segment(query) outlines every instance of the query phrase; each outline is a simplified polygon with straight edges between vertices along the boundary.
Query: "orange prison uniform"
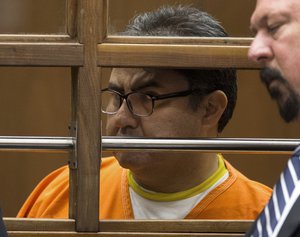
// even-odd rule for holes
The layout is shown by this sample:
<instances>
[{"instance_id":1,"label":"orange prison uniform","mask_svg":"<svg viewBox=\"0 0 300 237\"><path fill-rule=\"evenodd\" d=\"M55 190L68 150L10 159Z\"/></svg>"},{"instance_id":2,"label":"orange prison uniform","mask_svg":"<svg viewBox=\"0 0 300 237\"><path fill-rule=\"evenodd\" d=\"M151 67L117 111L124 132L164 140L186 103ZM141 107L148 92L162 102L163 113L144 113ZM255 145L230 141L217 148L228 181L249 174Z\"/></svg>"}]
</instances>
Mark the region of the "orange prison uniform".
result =
<instances>
[{"instance_id":1,"label":"orange prison uniform","mask_svg":"<svg viewBox=\"0 0 300 237\"><path fill-rule=\"evenodd\" d=\"M247 178L225 161L226 168L229 172L229 177L222 183L205 196L193 209L184 219L255 219L269 199L271 194L271 189L264 185ZM54 171L41 181L31 194L19 212L17 217L46 218L68 218L69 167L65 166ZM127 175L128 170L121 168L114 157L102 159L100 178L100 219L134 219L131 205Z\"/></svg>"}]
</instances>

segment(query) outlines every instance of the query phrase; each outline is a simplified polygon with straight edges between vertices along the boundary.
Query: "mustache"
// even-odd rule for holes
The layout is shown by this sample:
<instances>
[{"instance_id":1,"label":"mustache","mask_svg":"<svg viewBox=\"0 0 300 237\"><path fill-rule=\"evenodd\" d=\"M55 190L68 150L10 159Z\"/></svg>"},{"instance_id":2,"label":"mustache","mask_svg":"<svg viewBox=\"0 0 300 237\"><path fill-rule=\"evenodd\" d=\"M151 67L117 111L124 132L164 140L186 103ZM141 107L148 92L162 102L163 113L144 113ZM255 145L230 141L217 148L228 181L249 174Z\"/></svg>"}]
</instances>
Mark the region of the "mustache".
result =
<instances>
[{"instance_id":1,"label":"mustache","mask_svg":"<svg viewBox=\"0 0 300 237\"><path fill-rule=\"evenodd\" d=\"M261 79L264 83L268 83L268 84L275 80L282 81L280 82L285 82L285 80L281 73L277 70L272 68L265 68L260 71L260 75Z\"/></svg>"},{"instance_id":2,"label":"mustache","mask_svg":"<svg viewBox=\"0 0 300 237\"><path fill-rule=\"evenodd\" d=\"M260 77L262 81L265 85L269 92L272 99L276 99L280 97L281 95L281 93L278 87L270 89L269 86L272 82L276 81L283 85L287 88L290 88L290 86L279 71L275 69L271 68L265 68L260 71Z\"/></svg>"}]
</instances>

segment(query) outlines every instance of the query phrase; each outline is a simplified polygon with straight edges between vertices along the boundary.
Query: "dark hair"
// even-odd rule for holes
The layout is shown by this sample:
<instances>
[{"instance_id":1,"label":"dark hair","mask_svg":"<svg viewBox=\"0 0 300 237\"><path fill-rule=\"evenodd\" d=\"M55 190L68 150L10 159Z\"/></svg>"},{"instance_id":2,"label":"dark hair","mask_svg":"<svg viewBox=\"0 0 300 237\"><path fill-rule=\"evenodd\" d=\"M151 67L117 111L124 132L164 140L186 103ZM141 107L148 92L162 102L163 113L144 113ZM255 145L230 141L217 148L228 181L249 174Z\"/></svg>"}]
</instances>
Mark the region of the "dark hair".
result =
<instances>
[{"instance_id":1,"label":"dark hair","mask_svg":"<svg viewBox=\"0 0 300 237\"><path fill-rule=\"evenodd\" d=\"M227 37L227 34L222 26L209 14L192 7L178 5L180 6L164 6L155 11L144 13L135 17L127 27L125 31L121 33L121 35L128 36L177 36L220 37ZM222 131L232 116L236 101L237 96L236 73L235 69L176 69L174 70L186 76L191 89L198 88L211 92L217 90L221 90L226 94L228 101L228 105L218 123L218 132ZM202 97L198 96L199 99L195 100L196 95L192 98L191 103L194 108L200 102Z\"/></svg>"}]
</instances>

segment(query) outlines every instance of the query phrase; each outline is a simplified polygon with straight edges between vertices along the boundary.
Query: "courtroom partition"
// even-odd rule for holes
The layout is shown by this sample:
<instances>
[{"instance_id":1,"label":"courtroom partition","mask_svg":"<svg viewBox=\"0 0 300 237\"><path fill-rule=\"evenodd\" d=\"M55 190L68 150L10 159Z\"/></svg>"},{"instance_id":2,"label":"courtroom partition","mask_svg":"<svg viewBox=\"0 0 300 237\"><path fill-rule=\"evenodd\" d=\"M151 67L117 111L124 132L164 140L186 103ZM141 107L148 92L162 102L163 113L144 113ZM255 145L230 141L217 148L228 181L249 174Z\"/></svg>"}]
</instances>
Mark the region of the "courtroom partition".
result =
<instances>
[{"instance_id":1,"label":"courtroom partition","mask_svg":"<svg viewBox=\"0 0 300 237\"><path fill-rule=\"evenodd\" d=\"M110 149L101 137L100 117L100 88L102 71L103 67L148 67L177 68L223 68L228 67L240 69L259 69L259 66L247 60L247 51L252 38L170 38L160 37L148 38L111 36L107 34L108 10L109 0L66 0L66 32L51 35L33 34L18 34L0 35L0 66L68 67L71 69L71 119L69 127L69 136L64 138L69 142L62 149L69 151L70 183L70 219L59 220L3 218L10 236L83 236L192 236L242 236L249 227L252 221L220 220L207 220L151 221L99 220L99 170L100 162L99 158L102 150L110 151L121 148L121 143L115 139L116 147ZM20 137L25 140L11 148L13 137L7 137L7 142L2 145L1 149L37 149L39 141L45 138L40 137L28 147L24 146L29 137ZM283 146L277 151L290 153L299 141L281 140ZM201 141L210 144L208 149L215 146L214 141ZM132 149L126 144L122 149ZM239 139L232 139L233 143L238 143ZM193 149L203 150L202 146ZM231 151L240 149L231 147ZM265 148L261 148L265 152L269 152ZM222 145L219 149L223 151Z\"/></svg>"},{"instance_id":2,"label":"courtroom partition","mask_svg":"<svg viewBox=\"0 0 300 237\"><path fill-rule=\"evenodd\" d=\"M66 4L67 14L66 32L51 35L33 34L24 36L23 34L5 34L0 35L0 46L1 50L0 61L0 66L64 66L71 67L72 75L72 107L70 129L70 134L77 141L75 144L71 153L70 162L74 172L71 172L71 186L76 188L71 190L70 196L72 201L70 208L70 216L76 219L76 231L98 231L98 209L93 208L98 205L98 201L99 189L96 188L99 178L100 133L99 108L99 92L98 70L95 58L97 44L100 38L99 29L100 18L103 1L93 0L81 0L79 1L69 0L65 2ZM82 206L86 203L90 203L90 207ZM88 185L78 184L85 181ZM86 174L82 178L82 173Z\"/></svg>"},{"instance_id":3,"label":"courtroom partition","mask_svg":"<svg viewBox=\"0 0 300 237\"><path fill-rule=\"evenodd\" d=\"M55 219L57 220L42 219L38 220L34 219L18 219L6 218L5 223L9 231L9 236L56 236L107 236L111 237L124 236L199 236L213 236L217 237L234 236L244 236L244 232L249 228L252 222L250 221L213 220L134 220L136 221L128 220L103 220L99 222L99 233L83 233L74 232L75 226L75 221L73 220Z\"/></svg>"}]
</instances>

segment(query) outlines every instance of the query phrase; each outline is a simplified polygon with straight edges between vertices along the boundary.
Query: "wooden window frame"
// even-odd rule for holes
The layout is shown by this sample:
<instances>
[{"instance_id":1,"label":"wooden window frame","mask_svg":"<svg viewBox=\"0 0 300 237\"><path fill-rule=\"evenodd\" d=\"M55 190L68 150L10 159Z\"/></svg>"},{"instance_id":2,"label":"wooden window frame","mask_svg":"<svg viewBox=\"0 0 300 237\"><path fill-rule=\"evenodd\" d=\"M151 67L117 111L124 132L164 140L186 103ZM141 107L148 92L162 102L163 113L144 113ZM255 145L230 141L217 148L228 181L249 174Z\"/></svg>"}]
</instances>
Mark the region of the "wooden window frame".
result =
<instances>
[{"instance_id":1,"label":"wooden window frame","mask_svg":"<svg viewBox=\"0 0 300 237\"><path fill-rule=\"evenodd\" d=\"M165 221L161 220L149 221L117 221L99 220L99 173L101 148L100 105L100 72L102 67L208 67L229 67L243 69L259 69L258 65L251 62L247 59L247 54L252 38L227 38L133 37L124 37L107 35L108 13L108 0L67 0L67 34L46 35L36 34L0 34L0 66L63 66L72 68L72 117L70 135L75 141L70 160L70 219L63 220L4 218L10 236L57 236L94 235L107 236L132 235L163 236L177 234L181 236L195 235L200 236L227 236L242 236L253 221L226 221L192 220Z\"/></svg>"}]
</instances>

